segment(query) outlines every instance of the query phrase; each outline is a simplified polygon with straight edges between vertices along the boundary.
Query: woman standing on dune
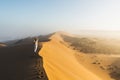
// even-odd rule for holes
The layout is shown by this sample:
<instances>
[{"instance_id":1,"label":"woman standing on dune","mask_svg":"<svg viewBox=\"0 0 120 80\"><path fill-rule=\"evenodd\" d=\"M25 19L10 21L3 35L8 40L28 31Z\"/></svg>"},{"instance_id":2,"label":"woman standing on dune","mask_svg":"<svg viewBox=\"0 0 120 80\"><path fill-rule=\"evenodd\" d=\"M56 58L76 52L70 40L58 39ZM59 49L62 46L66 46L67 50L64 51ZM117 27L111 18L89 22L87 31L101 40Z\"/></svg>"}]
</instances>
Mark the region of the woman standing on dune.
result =
<instances>
[{"instance_id":1,"label":"woman standing on dune","mask_svg":"<svg viewBox=\"0 0 120 80\"><path fill-rule=\"evenodd\" d=\"M38 47L38 41L39 41L37 37L35 38L34 39L34 52L37 53Z\"/></svg>"}]
</instances>

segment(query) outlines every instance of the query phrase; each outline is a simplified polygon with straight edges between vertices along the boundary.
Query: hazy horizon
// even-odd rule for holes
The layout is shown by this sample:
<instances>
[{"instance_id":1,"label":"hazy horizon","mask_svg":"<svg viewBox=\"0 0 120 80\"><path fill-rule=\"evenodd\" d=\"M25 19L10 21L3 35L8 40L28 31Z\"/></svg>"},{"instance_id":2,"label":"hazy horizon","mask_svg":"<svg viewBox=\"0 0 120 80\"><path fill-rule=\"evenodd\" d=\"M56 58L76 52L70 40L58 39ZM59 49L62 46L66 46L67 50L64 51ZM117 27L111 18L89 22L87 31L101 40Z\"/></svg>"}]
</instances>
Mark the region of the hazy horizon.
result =
<instances>
[{"instance_id":1,"label":"hazy horizon","mask_svg":"<svg viewBox=\"0 0 120 80\"><path fill-rule=\"evenodd\" d=\"M38 0L19 0L21 1L15 0L11 0L13 1L7 0L3 0L5 1L0 1L0 41L2 41L19 38L30 36L46 34L58 31L65 31L73 33L79 33L79 31L83 30L88 31L86 30L93 31L120 31L120 22L119 24L120 18L120 10L119 12L120 4L119 6L120 2L119 0L91 0L93 1L87 0L59 0L61 1L53 0L46 0L42 1Z\"/></svg>"}]
</instances>

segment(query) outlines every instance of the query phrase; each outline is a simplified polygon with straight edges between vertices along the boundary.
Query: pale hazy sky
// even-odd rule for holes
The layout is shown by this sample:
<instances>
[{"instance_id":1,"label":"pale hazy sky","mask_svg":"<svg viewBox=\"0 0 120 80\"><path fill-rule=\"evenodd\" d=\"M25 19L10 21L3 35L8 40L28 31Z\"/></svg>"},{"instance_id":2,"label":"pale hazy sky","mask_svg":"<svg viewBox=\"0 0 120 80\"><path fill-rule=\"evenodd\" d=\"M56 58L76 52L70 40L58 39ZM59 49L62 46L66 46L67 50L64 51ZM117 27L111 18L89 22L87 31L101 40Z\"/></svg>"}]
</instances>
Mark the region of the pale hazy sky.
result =
<instances>
[{"instance_id":1,"label":"pale hazy sky","mask_svg":"<svg viewBox=\"0 0 120 80\"><path fill-rule=\"evenodd\" d=\"M23 36L28 36L32 35L48 33L61 30L70 31L88 30L120 30L120 0L0 0L0 41L2 40L16 38L20 38Z\"/></svg>"}]
</instances>

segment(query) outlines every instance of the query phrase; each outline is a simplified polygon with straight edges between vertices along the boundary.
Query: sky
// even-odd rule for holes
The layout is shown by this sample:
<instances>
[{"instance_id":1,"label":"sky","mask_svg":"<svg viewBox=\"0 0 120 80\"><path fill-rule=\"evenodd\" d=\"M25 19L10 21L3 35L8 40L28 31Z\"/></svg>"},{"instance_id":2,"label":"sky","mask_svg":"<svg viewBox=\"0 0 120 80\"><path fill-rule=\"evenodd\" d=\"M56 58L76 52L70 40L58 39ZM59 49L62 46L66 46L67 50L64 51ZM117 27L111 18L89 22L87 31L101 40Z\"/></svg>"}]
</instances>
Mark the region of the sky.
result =
<instances>
[{"instance_id":1,"label":"sky","mask_svg":"<svg viewBox=\"0 0 120 80\"><path fill-rule=\"evenodd\" d=\"M120 29L120 0L0 0L0 41L29 36L32 36L40 34L45 34L57 31L63 31L74 32L82 30L106 30L119 31Z\"/></svg>"}]
</instances>

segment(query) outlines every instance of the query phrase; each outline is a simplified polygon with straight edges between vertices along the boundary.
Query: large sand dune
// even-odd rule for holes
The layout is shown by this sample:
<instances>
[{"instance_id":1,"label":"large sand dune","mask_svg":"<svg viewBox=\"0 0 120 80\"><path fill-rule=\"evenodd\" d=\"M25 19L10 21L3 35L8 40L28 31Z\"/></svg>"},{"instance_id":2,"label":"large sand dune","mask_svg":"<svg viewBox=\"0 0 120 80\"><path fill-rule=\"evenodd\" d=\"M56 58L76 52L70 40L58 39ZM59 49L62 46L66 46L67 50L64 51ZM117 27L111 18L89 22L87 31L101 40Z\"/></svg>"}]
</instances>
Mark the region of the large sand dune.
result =
<instances>
[{"instance_id":1,"label":"large sand dune","mask_svg":"<svg viewBox=\"0 0 120 80\"><path fill-rule=\"evenodd\" d=\"M61 32L57 33L56 33L50 37L51 41L47 42L45 42L43 43L43 47L39 53L40 53L43 58L44 63L44 67L49 79L50 80L112 80L108 74L107 71L103 71L95 65L92 65L92 60L92 59L81 53L79 55L78 57L76 57L75 54L76 56L76 51L75 51L68 47L68 44L65 42L64 41L61 36ZM82 59L83 59L88 61L84 64L82 61ZM79 56L80 56L83 58L80 60L76 59L79 57L80 58ZM90 63L91 61L91 64L88 63ZM84 67L87 66L89 67ZM95 67L95 71L94 69ZM65 33L64 34L65 36ZM68 34L67 35L68 37ZM91 69L93 70L90 70Z\"/></svg>"}]
</instances>

